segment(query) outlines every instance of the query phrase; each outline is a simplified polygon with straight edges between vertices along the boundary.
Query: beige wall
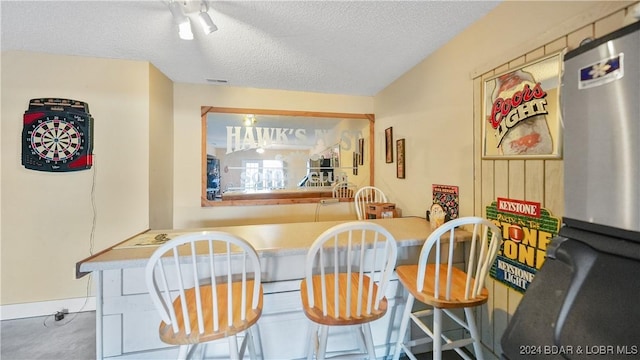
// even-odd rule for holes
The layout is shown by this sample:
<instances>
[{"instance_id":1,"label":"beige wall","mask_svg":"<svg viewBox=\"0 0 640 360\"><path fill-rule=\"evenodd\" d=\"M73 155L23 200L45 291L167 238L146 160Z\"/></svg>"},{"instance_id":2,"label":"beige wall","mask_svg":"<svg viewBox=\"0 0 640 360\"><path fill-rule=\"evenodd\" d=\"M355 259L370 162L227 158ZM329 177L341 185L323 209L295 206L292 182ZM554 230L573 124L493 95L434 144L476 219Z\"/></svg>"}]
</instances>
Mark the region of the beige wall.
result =
<instances>
[{"instance_id":1,"label":"beige wall","mask_svg":"<svg viewBox=\"0 0 640 360\"><path fill-rule=\"evenodd\" d=\"M149 161L149 227L156 229L169 229L173 227L173 177L166 174L173 174L173 82L153 66L149 64L149 91L150 95L149 112L149 152L150 156Z\"/></svg>"},{"instance_id":2,"label":"beige wall","mask_svg":"<svg viewBox=\"0 0 640 360\"><path fill-rule=\"evenodd\" d=\"M314 220L317 204L309 204L245 206L228 207L230 206L204 208L200 206L201 176L201 124L200 107L205 106L247 108L353 113L373 113L373 97L339 95L273 90L185 84L175 84L174 89L174 219L173 224L175 228L187 228L276 222L298 222ZM343 203L320 208L320 219L325 220L355 217L355 211L350 204Z\"/></svg>"},{"instance_id":3,"label":"beige wall","mask_svg":"<svg viewBox=\"0 0 640 360\"><path fill-rule=\"evenodd\" d=\"M295 92L174 84L149 63L20 52L2 52L2 139L1 274L1 305L79 298L86 296L89 277L75 280L75 262L149 228L178 228L275 221L314 221L316 204L204 208L200 208L201 150L200 107L204 105L330 112L373 113L373 98ZM95 120L94 145L94 165L91 170L67 173L46 173L27 170L20 164L22 116L30 98L57 97L86 101ZM318 208L321 221L356 216L351 204L338 204Z\"/></svg>"},{"instance_id":4,"label":"beige wall","mask_svg":"<svg viewBox=\"0 0 640 360\"><path fill-rule=\"evenodd\" d=\"M376 162L376 183L394 195L408 214L422 215L430 202L430 185L436 183L460 185L461 215L485 215L483 208L498 196L537 201L557 216L562 216L563 210L562 160L480 160L481 82L484 78L567 47L573 48L586 36L601 36L620 27L628 12L625 7L635 2L528 2L510 1L501 4L486 16L425 60L375 97L376 136L386 127L393 126L395 137L407 137L407 180L397 180L390 166ZM479 315L483 342L492 354L501 354L500 339L522 295L489 279L490 300ZM409 191L402 190L401 183L409 189L421 189L409 195Z\"/></svg>"},{"instance_id":5,"label":"beige wall","mask_svg":"<svg viewBox=\"0 0 640 360\"><path fill-rule=\"evenodd\" d=\"M88 277L75 280L75 263L83 258L133 234L149 228L149 72L148 63L17 52L2 52L2 146L1 157L2 179L2 252L1 265L2 305L79 297L86 296ZM91 170L63 173L51 173L27 170L21 164L21 145L22 115L27 108L29 98L56 97L86 101L95 120L94 141L94 166ZM92 198L98 212L93 211ZM91 228L95 215L95 229Z\"/></svg>"}]
</instances>

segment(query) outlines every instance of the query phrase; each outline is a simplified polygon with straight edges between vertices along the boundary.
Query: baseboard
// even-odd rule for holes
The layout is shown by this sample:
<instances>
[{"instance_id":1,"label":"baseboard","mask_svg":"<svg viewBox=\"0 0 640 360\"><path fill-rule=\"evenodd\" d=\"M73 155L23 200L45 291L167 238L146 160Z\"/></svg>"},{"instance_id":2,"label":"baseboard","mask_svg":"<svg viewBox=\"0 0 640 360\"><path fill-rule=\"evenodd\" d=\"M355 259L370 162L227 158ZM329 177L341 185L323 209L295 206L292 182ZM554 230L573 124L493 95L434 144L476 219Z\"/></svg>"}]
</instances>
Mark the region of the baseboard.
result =
<instances>
[{"instance_id":1,"label":"baseboard","mask_svg":"<svg viewBox=\"0 0 640 360\"><path fill-rule=\"evenodd\" d=\"M47 301L6 305L0 305L0 320L7 320L51 315L63 309L67 309L71 313L89 311L95 311L96 308L95 297L91 296L92 297L86 297Z\"/></svg>"}]
</instances>

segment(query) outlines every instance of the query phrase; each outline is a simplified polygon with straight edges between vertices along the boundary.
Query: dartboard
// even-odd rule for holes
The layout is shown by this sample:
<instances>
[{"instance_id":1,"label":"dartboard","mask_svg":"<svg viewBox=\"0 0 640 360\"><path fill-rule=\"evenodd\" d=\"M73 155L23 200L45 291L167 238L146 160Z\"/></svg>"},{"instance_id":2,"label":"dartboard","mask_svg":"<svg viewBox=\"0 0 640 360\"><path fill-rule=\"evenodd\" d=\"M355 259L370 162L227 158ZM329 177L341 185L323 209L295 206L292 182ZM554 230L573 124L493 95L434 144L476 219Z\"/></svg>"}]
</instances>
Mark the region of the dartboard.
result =
<instances>
[{"instance_id":1,"label":"dartboard","mask_svg":"<svg viewBox=\"0 0 640 360\"><path fill-rule=\"evenodd\" d=\"M24 115L23 140L23 154L22 163L26 168L35 170L59 172L82 170L90 168L92 164L92 141L93 119L88 112L88 106L84 103L72 100L60 99L32 99L29 108Z\"/></svg>"},{"instance_id":2,"label":"dartboard","mask_svg":"<svg viewBox=\"0 0 640 360\"><path fill-rule=\"evenodd\" d=\"M61 162L65 163L75 157L83 145L83 135L75 125L73 121L70 122L65 118L60 119L57 115L52 118L48 117L39 121L35 127L30 133L30 142L33 153L37 156L46 161Z\"/></svg>"}]
</instances>

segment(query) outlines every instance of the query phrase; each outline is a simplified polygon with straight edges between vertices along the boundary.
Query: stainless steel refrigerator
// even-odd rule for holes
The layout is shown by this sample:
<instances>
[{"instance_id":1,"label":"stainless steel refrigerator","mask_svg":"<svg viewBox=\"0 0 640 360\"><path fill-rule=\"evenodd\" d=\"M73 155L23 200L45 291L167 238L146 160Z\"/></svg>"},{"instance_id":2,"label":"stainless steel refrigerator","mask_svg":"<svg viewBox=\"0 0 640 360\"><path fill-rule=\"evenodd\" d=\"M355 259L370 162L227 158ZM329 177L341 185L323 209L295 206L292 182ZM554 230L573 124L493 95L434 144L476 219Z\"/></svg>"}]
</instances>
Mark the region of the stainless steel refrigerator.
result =
<instances>
[{"instance_id":1,"label":"stainless steel refrigerator","mask_svg":"<svg viewBox=\"0 0 640 360\"><path fill-rule=\"evenodd\" d=\"M503 359L640 359L640 21L585 44L565 54L560 99L563 122L563 142L565 209L562 228L547 251L545 262L524 295L501 340Z\"/></svg>"}]
</instances>

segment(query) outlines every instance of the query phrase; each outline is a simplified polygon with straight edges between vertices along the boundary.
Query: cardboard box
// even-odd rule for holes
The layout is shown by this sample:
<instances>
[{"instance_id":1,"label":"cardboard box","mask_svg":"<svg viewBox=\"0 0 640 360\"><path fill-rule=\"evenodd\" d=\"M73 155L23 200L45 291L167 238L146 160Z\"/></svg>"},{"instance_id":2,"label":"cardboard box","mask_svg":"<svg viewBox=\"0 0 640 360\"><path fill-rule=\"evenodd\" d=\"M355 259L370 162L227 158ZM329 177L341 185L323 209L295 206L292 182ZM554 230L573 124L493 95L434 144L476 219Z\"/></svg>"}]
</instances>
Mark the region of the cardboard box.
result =
<instances>
[{"instance_id":1,"label":"cardboard box","mask_svg":"<svg viewBox=\"0 0 640 360\"><path fill-rule=\"evenodd\" d=\"M365 211L365 219L371 219L390 218L399 217L396 208L395 203L371 203L367 205Z\"/></svg>"}]
</instances>

